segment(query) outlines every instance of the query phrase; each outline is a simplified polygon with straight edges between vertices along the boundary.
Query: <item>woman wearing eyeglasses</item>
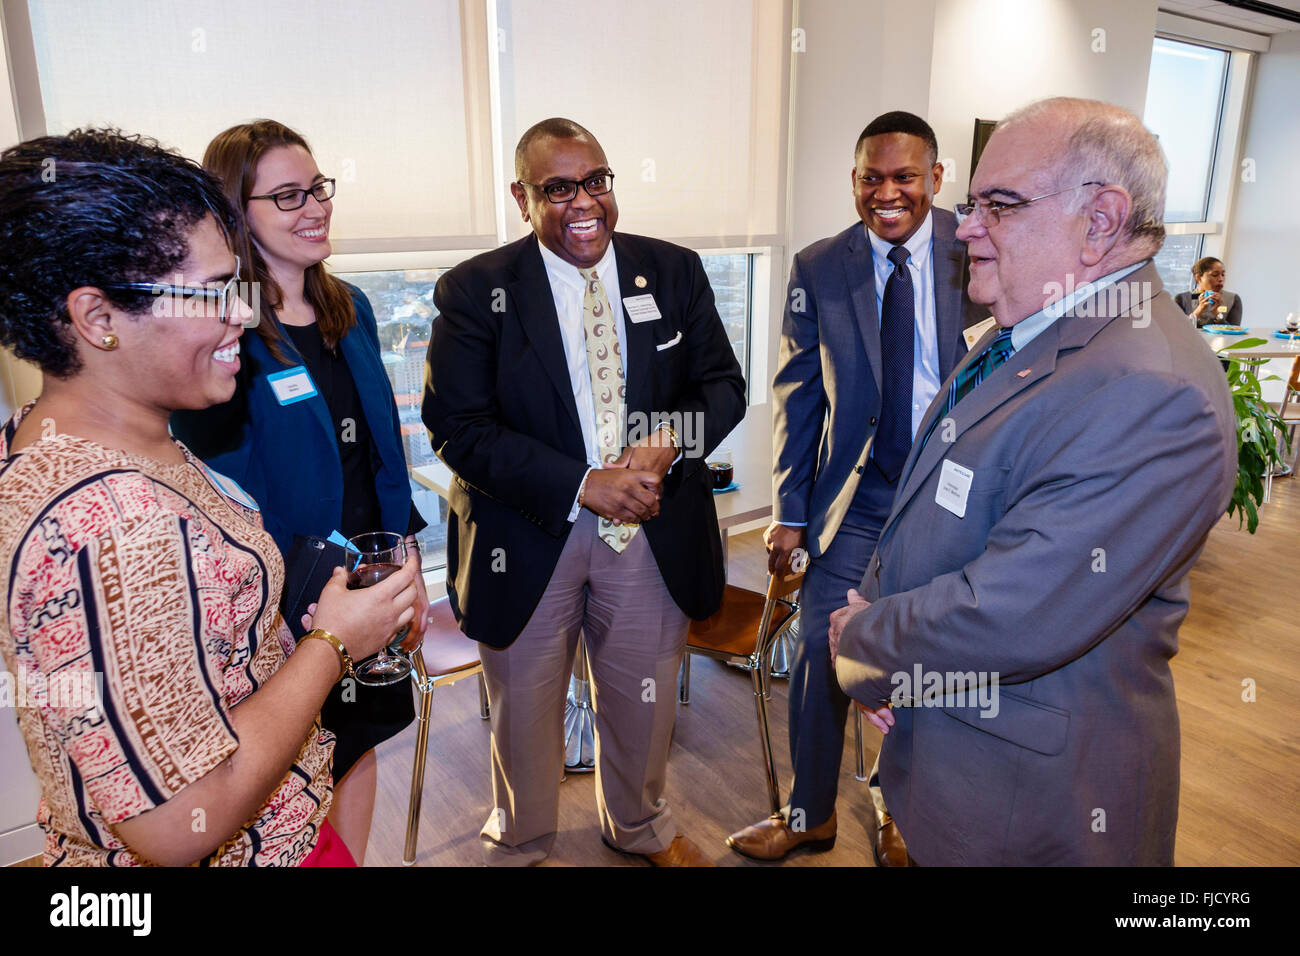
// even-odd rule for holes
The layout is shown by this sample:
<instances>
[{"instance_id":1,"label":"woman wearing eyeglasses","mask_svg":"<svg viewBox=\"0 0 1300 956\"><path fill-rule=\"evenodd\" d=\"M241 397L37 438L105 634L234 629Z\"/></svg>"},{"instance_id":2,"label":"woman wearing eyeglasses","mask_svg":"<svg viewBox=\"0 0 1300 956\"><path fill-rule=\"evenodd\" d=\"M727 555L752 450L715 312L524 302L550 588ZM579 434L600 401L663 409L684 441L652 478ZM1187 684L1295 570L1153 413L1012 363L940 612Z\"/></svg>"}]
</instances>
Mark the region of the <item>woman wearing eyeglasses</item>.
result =
<instances>
[{"instance_id":1,"label":"woman wearing eyeglasses","mask_svg":"<svg viewBox=\"0 0 1300 956\"><path fill-rule=\"evenodd\" d=\"M373 588L351 593L338 572L320 596L310 634L295 649L278 607L284 565L251 500L236 485L208 468L167 432L172 410L204 408L230 399L239 367L242 326L253 314L237 294L240 263L229 242L232 211L215 180L195 164L140 138L93 129L21 143L0 154L0 343L42 368L43 391L0 430L0 560L6 604L0 615L0 644L6 676L16 681L17 718L42 791L37 820L45 833L45 865L315 865L350 862L329 823L331 738L316 720L325 695L350 667L349 656L373 654L414 611L416 563Z\"/></svg>"},{"instance_id":2,"label":"woman wearing eyeglasses","mask_svg":"<svg viewBox=\"0 0 1300 956\"><path fill-rule=\"evenodd\" d=\"M1196 286L1191 292L1180 292L1175 297L1176 303L1190 316L1194 317L1197 327L1214 324L1225 324L1238 326L1242 325L1242 303L1240 297L1233 293L1224 290L1226 272L1220 259L1205 256L1193 265L1191 274Z\"/></svg>"},{"instance_id":3,"label":"woman wearing eyeglasses","mask_svg":"<svg viewBox=\"0 0 1300 956\"><path fill-rule=\"evenodd\" d=\"M255 333L245 336L239 387L232 402L201 412L174 415L172 430L213 467L237 480L261 505L267 527L284 555L290 556L295 536L327 538L335 531L345 538L379 530L407 536L408 551L425 523L414 507L395 399L381 356L376 320L365 294L326 271L335 181L322 175L303 137L281 123L264 119L230 128L213 139L205 153L203 165L221 181L227 198L242 214L234 242L260 289L260 318ZM359 862L364 859L376 792L375 746L406 728L415 719L411 688L404 682L378 688L347 681L331 695L322 711L322 723L339 737L335 752L336 799L331 821ZM428 601L420 580L416 623L404 646L411 647L422 637Z\"/></svg>"}]
</instances>

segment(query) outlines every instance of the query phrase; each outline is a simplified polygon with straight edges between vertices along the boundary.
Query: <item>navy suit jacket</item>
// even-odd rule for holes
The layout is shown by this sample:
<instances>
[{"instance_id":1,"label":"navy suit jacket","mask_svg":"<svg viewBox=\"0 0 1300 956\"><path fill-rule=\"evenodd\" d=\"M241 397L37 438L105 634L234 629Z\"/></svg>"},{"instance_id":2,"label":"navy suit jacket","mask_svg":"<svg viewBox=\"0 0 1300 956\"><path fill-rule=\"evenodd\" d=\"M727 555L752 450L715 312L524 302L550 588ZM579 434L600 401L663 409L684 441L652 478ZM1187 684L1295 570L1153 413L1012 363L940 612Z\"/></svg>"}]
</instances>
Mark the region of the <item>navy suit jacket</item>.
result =
<instances>
[{"instance_id":1,"label":"navy suit jacket","mask_svg":"<svg viewBox=\"0 0 1300 956\"><path fill-rule=\"evenodd\" d=\"M852 501L868 459L881 408L882 357L872 247L863 224L859 221L837 235L814 243L796 254L790 276L777 371L773 380L774 454L773 496L777 521L807 524L806 545L813 557L820 557L828 547ZM963 329L987 317L988 312L971 304L964 293L967 272L966 245L955 238L956 221L952 213L935 208L933 212L932 269L941 382L966 352Z\"/></svg>"},{"instance_id":2,"label":"navy suit jacket","mask_svg":"<svg viewBox=\"0 0 1300 956\"><path fill-rule=\"evenodd\" d=\"M325 399L320 395L288 405L280 405L267 376L304 363L288 337L282 347L291 360L287 365L276 360L259 334L252 330L241 337L241 368L236 393L231 401L205 410L173 412L172 433L215 470L237 481L260 505L265 527L286 555L295 534L326 537L339 527L342 512L343 480L336 434ZM339 346L355 381L380 462L375 479L383 530L405 534L410 523L412 498L395 399L382 359L374 313L364 292L348 285L356 308L356 324L342 339Z\"/></svg>"},{"instance_id":3,"label":"navy suit jacket","mask_svg":"<svg viewBox=\"0 0 1300 956\"><path fill-rule=\"evenodd\" d=\"M455 473L449 493L448 590L452 608L465 635L496 648L510 645L525 626L548 583L572 526L568 518L588 461L551 287L535 235L531 235L458 265L439 280L434 299L440 313L431 338L422 414L436 452ZM688 616L701 620L718 609L724 585L720 537L706 457L739 422L745 413L744 379L715 306L713 292L696 252L647 237L614 233L619 285L625 295L654 295L661 319L625 323L626 391L629 433L636 417L689 416L693 435L678 427L683 444L696 446L665 477L659 515L642 528L671 597Z\"/></svg>"}]
</instances>

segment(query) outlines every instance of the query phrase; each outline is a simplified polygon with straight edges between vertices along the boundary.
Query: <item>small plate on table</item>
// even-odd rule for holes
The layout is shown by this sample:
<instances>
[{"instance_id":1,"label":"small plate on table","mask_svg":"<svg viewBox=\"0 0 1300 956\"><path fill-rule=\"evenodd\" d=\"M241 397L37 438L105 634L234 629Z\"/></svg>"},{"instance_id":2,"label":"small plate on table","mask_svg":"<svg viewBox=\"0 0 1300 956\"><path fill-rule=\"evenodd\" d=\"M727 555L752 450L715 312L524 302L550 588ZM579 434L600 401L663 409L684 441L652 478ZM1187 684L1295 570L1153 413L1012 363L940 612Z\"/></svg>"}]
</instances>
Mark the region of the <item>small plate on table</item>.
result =
<instances>
[{"instance_id":1,"label":"small plate on table","mask_svg":"<svg viewBox=\"0 0 1300 956\"><path fill-rule=\"evenodd\" d=\"M1281 339L1285 339L1293 341L1300 341L1300 330L1293 332L1284 329L1280 329L1273 332L1274 337Z\"/></svg>"},{"instance_id":2,"label":"small plate on table","mask_svg":"<svg viewBox=\"0 0 1300 956\"><path fill-rule=\"evenodd\" d=\"M740 484L734 480L725 487L712 489L714 494L722 494L734 491L739 490Z\"/></svg>"},{"instance_id":3,"label":"small plate on table","mask_svg":"<svg viewBox=\"0 0 1300 956\"><path fill-rule=\"evenodd\" d=\"M1239 326L1227 325L1207 325L1202 327L1202 331L1212 334L1221 335L1241 335L1246 333L1248 330Z\"/></svg>"}]
</instances>

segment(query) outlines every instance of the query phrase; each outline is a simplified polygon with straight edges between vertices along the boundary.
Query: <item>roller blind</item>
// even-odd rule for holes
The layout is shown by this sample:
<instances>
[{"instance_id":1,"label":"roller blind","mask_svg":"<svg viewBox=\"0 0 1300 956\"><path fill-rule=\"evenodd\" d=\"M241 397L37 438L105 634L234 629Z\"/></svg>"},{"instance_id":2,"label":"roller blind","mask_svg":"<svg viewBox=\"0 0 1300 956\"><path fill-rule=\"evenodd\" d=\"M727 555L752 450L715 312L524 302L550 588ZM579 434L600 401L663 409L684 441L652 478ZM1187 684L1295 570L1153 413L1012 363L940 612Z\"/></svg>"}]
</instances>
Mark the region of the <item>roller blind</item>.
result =
<instances>
[{"instance_id":1,"label":"roller blind","mask_svg":"<svg viewBox=\"0 0 1300 956\"><path fill-rule=\"evenodd\" d=\"M486 247L495 244L485 10L482 3L453 0L275 0L31 0L28 4L46 132L61 133L78 126L109 124L150 135L198 160L213 135L237 123L268 116L299 130L308 141L323 173L339 180L332 231L337 252Z\"/></svg>"},{"instance_id":2,"label":"roller blind","mask_svg":"<svg viewBox=\"0 0 1300 956\"><path fill-rule=\"evenodd\" d=\"M722 246L771 241L781 229L783 82L789 39L781 0L658 0L654 3L614 3L597 0L497 0L497 35L502 131L509 177L513 176L513 148L521 133L538 120L561 115L588 127L601 143L615 173L621 230Z\"/></svg>"}]
</instances>

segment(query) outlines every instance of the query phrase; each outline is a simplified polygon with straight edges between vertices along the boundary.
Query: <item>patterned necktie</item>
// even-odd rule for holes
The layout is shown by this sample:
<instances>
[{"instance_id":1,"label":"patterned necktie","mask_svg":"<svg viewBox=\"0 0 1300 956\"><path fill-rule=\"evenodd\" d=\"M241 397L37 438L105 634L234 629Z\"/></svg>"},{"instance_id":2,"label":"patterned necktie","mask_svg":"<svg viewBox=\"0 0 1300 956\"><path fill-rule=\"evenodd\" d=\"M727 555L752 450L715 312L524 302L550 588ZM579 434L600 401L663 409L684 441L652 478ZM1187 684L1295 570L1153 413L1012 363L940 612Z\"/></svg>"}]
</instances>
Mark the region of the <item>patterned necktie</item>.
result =
<instances>
[{"instance_id":1,"label":"patterned necktie","mask_svg":"<svg viewBox=\"0 0 1300 956\"><path fill-rule=\"evenodd\" d=\"M956 375L951 384L943 407L937 417L933 419L925 437L927 441L939 421L943 420L958 402L968 394L1014 354L1015 348L1012 342L1012 328L1003 328L979 358L967 365Z\"/></svg>"},{"instance_id":2,"label":"patterned necktie","mask_svg":"<svg viewBox=\"0 0 1300 956\"><path fill-rule=\"evenodd\" d=\"M882 357L882 399L880 421L872 447L872 456L880 470L891 483L897 480L912 445L912 393L914 366L915 303L913 283L907 264L909 253L904 246L898 245L889 250L888 257L894 268L886 283L882 301L880 333Z\"/></svg>"},{"instance_id":3,"label":"patterned necktie","mask_svg":"<svg viewBox=\"0 0 1300 956\"><path fill-rule=\"evenodd\" d=\"M618 459L621 449L621 426L625 414L626 386L616 323L604 288L596 269L579 269L585 283L583 310L584 331L595 418L597 448L601 463L607 465ZM600 538L616 552L621 553L639 530L639 525L628 523L614 525L608 518L598 517L598 531Z\"/></svg>"}]
</instances>

